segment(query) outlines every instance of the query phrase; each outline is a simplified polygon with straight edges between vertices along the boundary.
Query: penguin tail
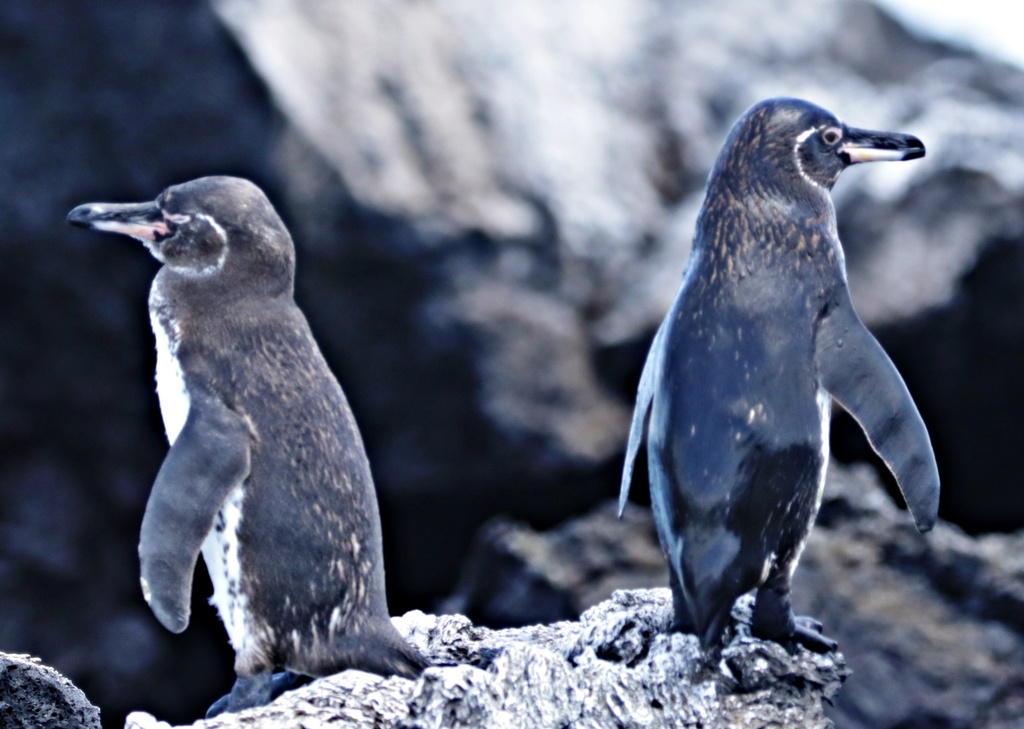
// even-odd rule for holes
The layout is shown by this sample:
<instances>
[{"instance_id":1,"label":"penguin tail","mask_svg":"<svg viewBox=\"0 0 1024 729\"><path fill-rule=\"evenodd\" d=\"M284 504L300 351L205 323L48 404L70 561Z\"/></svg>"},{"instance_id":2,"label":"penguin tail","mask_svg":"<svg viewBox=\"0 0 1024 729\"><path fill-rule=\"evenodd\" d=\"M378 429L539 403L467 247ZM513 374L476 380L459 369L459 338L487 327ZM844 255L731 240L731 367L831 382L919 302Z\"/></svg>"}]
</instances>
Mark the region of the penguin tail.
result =
<instances>
[{"instance_id":1,"label":"penguin tail","mask_svg":"<svg viewBox=\"0 0 1024 729\"><path fill-rule=\"evenodd\" d=\"M400 645L394 646L388 661L387 665L394 668L394 674L405 678L417 679L425 669L434 664L413 646L402 640Z\"/></svg>"},{"instance_id":2,"label":"penguin tail","mask_svg":"<svg viewBox=\"0 0 1024 729\"><path fill-rule=\"evenodd\" d=\"M371 629L362 631L357 635L338 635L330 647L329 654L321 657L315 670L308 672L312 675L329 675L350 668L377 674L385 677L396 676L411 679L419 678L425 668L433 665L431 661L403 638L389 622L385 625L375 626Z\"/></svg>"}]
</instances>

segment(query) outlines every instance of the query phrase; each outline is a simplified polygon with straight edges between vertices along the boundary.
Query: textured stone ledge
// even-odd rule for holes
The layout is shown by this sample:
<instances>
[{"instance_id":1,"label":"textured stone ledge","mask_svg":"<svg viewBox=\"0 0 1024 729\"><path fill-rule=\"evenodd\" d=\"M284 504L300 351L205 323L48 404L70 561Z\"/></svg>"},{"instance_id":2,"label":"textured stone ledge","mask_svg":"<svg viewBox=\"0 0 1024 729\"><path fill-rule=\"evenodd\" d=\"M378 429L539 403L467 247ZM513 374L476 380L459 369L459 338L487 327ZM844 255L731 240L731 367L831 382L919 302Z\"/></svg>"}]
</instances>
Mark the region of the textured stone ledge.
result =
<instances>
[{"instance_id":1,"label":"textured stone ledge","mask_svg":"<svg viewBox=\"0 0 1024 729\"><path fill-rule=\"evenodd\" d=\"M42 664L37 658L25 655L0 654L0 725L6 729L100 729L100 711L89 702L81 690L55 670Z\"/></svg>"},{"instance_id":2,"label":"textured stone ledge","mask_svg":"<svg viewBox=\"0 0 1024 729\"><path fill-rule=\"evenodd\" d=\"M329 726L419 729L446 727L490 729L616 727L829 727L822 704L836 693L848 673L842 654L818 655L801 650L792 655L779 645L751 638L748 631L749 601L739 601L731 639L718 661L710 664L702 658L695 636L667 633L672 602L667 589L621 591L584 613L579 621L501 630L476 627L465 616L434 616L415 611L395 620L401 632L439 664L416 681L346 671L284 695L270 705L193 724L193 728L217 729L231 727ZM126 729L167 729L168 725L138 711L127 718Z\"/></svg>"}]
</instances>

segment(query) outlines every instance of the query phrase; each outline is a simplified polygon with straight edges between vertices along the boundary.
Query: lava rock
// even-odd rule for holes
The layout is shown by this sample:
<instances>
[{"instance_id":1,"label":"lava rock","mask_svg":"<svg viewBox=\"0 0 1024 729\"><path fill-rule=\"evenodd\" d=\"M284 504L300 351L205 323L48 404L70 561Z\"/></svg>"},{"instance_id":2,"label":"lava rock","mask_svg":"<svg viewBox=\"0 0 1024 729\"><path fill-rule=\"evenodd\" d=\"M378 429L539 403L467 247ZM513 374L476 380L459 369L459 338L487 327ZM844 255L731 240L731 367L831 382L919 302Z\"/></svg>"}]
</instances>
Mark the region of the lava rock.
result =
<instances>
[{"instance_id":1,"label":"lava rock","mask_svg":"<svg viewBox=\"0 0 1024 729\"><path fill-rule=\"evenodd\" d=\"M270 705L193 724L194 729L327 724L344 721L346 726L373 728L539 729L549 727L740 727L795 726L824 729L833 725L823 714L823 703L834 698L847 674L842 654L817 655L802 649L792 655L776 644L749 637L749 603L740 605L735 614L734 637L717 660L706 660L695 637L666 633L671 617L671 598L668 589L621 591L583 614L579 621L496 631L477 626L461 615L434 616L414 611L394 621L405 636L440 665L427 669L419 680L387 679L355 671L342 672L283 695ZM141 712L129 715L125 729L158 729L168 726Z\"/></svg>"},{"instance_id":2,"label":"lava rock","mask_svg":"<svg viewBox=\"0 0 1024 729\"><path fill-rule=\"evenodd\" d=\"M850 469L830 469L828 487L817 527L813 530L794 580L794 603L823 622L848 659L853 675L830 711L838 726L856 729L875 727L1024 727L1020 713L1010 725L1004 719L1024 702L1022 688L1024 644L1024 533L971 538L953 525L941 523L925 536L916 531L907 512L897 507L881 488L872 469L862 466Z\"/></svg>"},{"instance_id":3,"label":"lava rock","mask_svg":"<svg viewBox=\"0 0 1024 729\"><path fill-rule=\"evenodd\" d=\"M100 710L91 704L82 692L66 678L53 669L42 664L39 659L24 655L0 654L0 724L6 729L100 729Z\"/></svg>"},{"instance_id":4,"label":"lava rock","mask_svg":"<svg viewBox=\"0 0 1024 729\"><path fill-rule=\"evenodd\" d=\"M547 532L538 533L524 523L498 516L481 528L463 566L462 574L453 594L438 605L439 612L463 614L476 622L496 628L574 619L617 589L667 584L667 571L649 512L629 504L621 520L617 516L617 505L608 501L587 515L572 520Z\"/></svg>"}]
</instances>

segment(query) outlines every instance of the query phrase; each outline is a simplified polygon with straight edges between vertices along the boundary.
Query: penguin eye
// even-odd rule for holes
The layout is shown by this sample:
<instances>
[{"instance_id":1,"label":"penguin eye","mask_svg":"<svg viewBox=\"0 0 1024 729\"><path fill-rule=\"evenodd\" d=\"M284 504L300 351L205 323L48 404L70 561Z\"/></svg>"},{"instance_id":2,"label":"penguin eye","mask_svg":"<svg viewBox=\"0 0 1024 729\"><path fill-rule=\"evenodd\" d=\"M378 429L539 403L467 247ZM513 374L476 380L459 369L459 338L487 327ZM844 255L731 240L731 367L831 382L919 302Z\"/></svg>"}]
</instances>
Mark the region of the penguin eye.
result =
<instances>
[{"instance_id":1,"label":"penguin eye","mask_svg":"<svg viewBox=\"0 0 1024 729\"><path fill-rule=\"evenodd\" d=\"M839 142L842 138L842 130L836 127L830 127L822 131L821 135L824 142L830 146Z\"/></svg>"}]
</instances>

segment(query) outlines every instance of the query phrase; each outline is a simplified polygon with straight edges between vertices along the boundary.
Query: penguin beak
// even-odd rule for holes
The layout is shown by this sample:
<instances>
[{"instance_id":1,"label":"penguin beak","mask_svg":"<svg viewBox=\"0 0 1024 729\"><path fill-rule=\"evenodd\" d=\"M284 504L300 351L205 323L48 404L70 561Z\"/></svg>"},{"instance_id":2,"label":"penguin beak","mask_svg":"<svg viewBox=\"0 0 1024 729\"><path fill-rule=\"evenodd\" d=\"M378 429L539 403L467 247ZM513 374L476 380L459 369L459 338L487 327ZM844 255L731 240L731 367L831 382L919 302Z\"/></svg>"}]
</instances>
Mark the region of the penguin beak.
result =
<instances>
[{"instance_id":1,"label":"penguin beak","mask_svg":"<svg viewBox=\"0 0 1024 729\"><path fill-rule=\"evenodd\" d=\"M118 204L106 203L93 203L81 205L72 209L65 219L70 225L102 231L128 235L143 241L158 241L171 235L171 230L161 211L155 202L142 203Z\"/></svg>"},{"instance_id":2,"label":"penguin beak","mask_svg":"<svg viewBox=\"0 0 1024 729\"><path fill-rule=\"evenodd\" d=\"M891 132L880 132L847 127L844 141L838 151L846 164L881 161L901 161L922 158L925 154L925 147L919 139L911 135Z\"/></svg>"}]
</instances>

